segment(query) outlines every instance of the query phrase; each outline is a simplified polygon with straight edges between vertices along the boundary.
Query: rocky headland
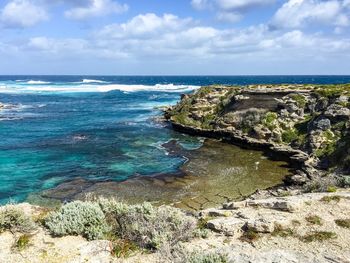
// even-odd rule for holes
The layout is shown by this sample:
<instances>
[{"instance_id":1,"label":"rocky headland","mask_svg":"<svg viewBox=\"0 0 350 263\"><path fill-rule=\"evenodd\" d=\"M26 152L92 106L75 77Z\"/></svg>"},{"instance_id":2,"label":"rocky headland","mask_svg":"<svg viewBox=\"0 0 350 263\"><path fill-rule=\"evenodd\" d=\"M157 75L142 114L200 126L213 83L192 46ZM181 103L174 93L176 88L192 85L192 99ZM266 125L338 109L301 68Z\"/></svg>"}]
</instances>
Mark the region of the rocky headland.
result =
<instances>
[{"instance_id":1,"label":"rocky headland","mask_svg":"<svg viewBox=\"0 0 350 263\"><path fill-rule=\"evenodd\" d=\"M295 172L285 179L286 184L293 185L307 185L314 190L327 190L323 187L344 186L349 185L350 163L350 105L349 101L350 91L350 85L330 85L326 86L308 85L257 85L245 87L237 86L214 86L204 87L191 95L184 95L177 105L166 110L165 116L176 130L187 133L220 139L243 147L254 148L272 152L276 158L287 160L295 168Z\"/></svg>"}]
</instances>

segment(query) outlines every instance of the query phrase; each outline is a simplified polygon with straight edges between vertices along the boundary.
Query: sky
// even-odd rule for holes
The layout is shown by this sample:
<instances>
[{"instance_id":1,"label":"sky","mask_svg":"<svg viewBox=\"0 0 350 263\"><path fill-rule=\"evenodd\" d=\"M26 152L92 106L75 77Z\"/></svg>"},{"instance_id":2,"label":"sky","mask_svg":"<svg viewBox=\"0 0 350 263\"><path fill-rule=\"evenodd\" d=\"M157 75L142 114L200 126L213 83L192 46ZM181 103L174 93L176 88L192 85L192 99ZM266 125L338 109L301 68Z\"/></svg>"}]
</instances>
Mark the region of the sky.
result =
<instances>
[{"instance_id":1,"label":"sky","mask_svg":"<svg viewBox=\"0 0 350 263\"><path fill-rule=\"evenodd\" d=\"M350 74L350 0L0 0L0 75L27 74L126 75L313 75Z\"/></svg>"}]
</instances>

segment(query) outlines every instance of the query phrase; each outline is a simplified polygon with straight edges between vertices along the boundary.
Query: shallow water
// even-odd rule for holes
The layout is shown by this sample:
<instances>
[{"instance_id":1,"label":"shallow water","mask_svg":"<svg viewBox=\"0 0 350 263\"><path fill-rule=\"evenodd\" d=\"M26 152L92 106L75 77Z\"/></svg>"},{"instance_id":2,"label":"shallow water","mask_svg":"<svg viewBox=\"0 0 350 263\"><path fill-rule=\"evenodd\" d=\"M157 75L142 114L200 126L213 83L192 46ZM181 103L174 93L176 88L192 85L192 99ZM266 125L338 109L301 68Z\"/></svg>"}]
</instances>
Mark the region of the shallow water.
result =
<instances>
[{"instance_id":1,"label":"shallow water","mask_svg":"<svg viewBox=\"0 0 350 263\"><path fill-rule=\"evenodd\" d=\"M273 77L126 77L46 76L0 76L0 102L14 105L10 108L0 112L0 203L25 200L30 194L39 193L65 183L81 178L93 187L102 182L110 183L121 182L131 178L153 178L152 184L158 184L161 194L162 180L153 182L155 174L170 175L178 175L187 159L180 155L170 155L161 145L174 138L191 150L197 148L202 144L202 139L180 134L168 129L161 123L153 120L162 113L157 107L177 103L181 93L189 92L203 85L217 83L232 84L273 83L289 82L298 83L339 83L350 82L350 77L343 76L331 77L319 77L315 76L297 77L279 76ZM196 151L191 155L192 161L186 164L184 169L188 175L183 178L175 178L169 175L169 181L176 181L183 196L196 192L196 180L190 180L193 187L189 188L187 178L206 178L200 182L198 188L205 189L206 184L210 190L215 187L224 189L225 185L215 181L219 174L229 175L230 180L238 174L245 174L244 178L239 180L242 194L258 187L267 187L279 182L288 169L281 168L279 178L272 176L269 180L262 160L258 170L252 171L259 157L244 156L248 168L237 168L239 163L233 162L231 168L220 164L215 168L216 163L206 164L202 161L196 164L197 157L206 153ZM167 194L176 198L163 198L178 200L176 190ZM266 160L266 167L272 167L276 164ZM208 175L202 175L203 166L208 171ZM235 157L236 161L243 156L243 152ZM257 178L249 179L253 171ZM132 184L133 180L129 180L122 185ZM228 181L236 186L238 181ZM233 153L239 150L231 147ZM183 189L189 189L186 194Z\"/></svg>"}]
</instances>

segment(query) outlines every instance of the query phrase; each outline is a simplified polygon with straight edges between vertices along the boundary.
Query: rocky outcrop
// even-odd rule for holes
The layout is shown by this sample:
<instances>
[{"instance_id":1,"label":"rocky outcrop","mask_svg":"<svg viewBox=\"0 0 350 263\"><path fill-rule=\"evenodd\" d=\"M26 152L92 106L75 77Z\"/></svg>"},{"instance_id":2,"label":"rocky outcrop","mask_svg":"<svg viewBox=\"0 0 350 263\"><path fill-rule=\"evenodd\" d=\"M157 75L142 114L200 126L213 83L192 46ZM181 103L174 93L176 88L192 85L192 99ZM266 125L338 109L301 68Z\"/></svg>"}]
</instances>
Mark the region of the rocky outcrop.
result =
<instances>
[{"instance_id":1,"label":"rocky outcrop","mask_svg":"<svg viewBox=\"0 0 350 263\"><path fill-rule=\"evenodd\" d=\"M261 85L257 86L238 87L218 86L203 87L191 95L187 95L176 105L165 112L165 116L176 130L197 135L218 138L245 147L257 148L274 153L276 158L288 160L297 170L294 176L287 178L288 183L303 184L317 176L332 171L337 173L350 174L350 155L349 151L350 141L350 104L349 99L350 85L321 86L301 85L279 85L273 86Z\"/></svg>"},{"instance_id":2,"label":"rocky outcrop","mask_svg":"<svg viewBox=\"0 0 350 263\"><path fill-rule=\"evenodd\" d=\"M225 255L225 262L248 262L252 263L265 262L285 263L304 262L335 262L346 263L350 257L349 245L350 241L349 229L350 215L350 191L342 190L336 193L317 193L292 196L261 198L254 199L250 198L243 201L226 203L222 207L203 210L196 216L198 221L208 232L205 238L193 238L182 244L188 254L198 250L200 254L209 253ZM22 233L6 231L0 234L0 262L13 263L31 262L40 263L57 262L61 263L106 262L155 262L175 262L184 263L189 261L168 259L163 251L154 252L134 251L126 258L117 258L118 250L112 251L112 241L104 240L88 241L79 236L52 237L42 225L38 224L37 228L29 236L29 244L19 250L17 242ZM48 211L44 208L23 203L14 206L24 211L26 215L31 217L38 222Z\"/></svg>"}]
</instances>

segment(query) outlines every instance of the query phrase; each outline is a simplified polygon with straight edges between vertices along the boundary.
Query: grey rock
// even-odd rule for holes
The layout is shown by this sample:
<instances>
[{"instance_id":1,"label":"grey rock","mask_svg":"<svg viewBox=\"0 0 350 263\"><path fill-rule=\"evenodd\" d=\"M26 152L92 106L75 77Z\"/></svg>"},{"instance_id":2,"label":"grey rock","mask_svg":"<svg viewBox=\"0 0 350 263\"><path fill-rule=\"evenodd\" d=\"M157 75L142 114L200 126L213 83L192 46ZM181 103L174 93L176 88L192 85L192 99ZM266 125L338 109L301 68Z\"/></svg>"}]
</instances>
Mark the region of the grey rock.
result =
<instances>
[{"instance_id":1,"label":"grey rock","mask_svg":"<svg viewBox=\"0 0 350 263\"><path fill-rule=\"evenodd\" d=\"M271 233L273 232L275 227L275 223L274 221L270 221L264 218L260 218L256 219L252 219L247 222L245 226L246 226L247 229L251 229L257 232L262 233Z\"/></svg>"},{"instance_id":2,"label":"grey rock","mask_svg":"<svg viewBox=\"0 0 350 263\"><path fill-rule=\"evenodd\" d=\"M337 104L333 104L329 106L325 112L325 116L331 118L349 119L350 117L350 109L347 108Z\"/></svg>"},{"instance_id":3,"label":"grey rock","mask_svg":"<svg viewBox=\"0 0 350 263\"><path fill-rule=\"evenodd\" d=\"M302 203L300 200L296 199L295 200L291 199L275 198L271 198L269 199L257 200L253 200L247 201L247 205L249 206L256 207L260 207L278 210L289 212L293 212L299 210L300 206L301 208Z\"/></svg>"},{"instance_id":4,"label":"grey rock","mask_svg":"<svg viewBox=\"0 0 350 263\"><path fill-rule=\"evenodd\" d=\"M245 223L246 222L240 219L236 218L229 217L231 218L219 218L208 221L207 226L210 229L217 232L222 233L228 236L235 236L239 235L242 231L242 227L243 227Z\"/></svg>"},{"instance_id":5,"label":"grey rock","mask_svg":"<svg viewBox=\"0 0 350 263\"><path fill-rule=\"evenodd\" d=\"M327 118L323 117L319 117L321 118L318 118L312 123L311 127L308 128L312 129L316 129L323 130L323 131L327 130L331 128L331 121Z\"/></svg>"}]
</instances>

